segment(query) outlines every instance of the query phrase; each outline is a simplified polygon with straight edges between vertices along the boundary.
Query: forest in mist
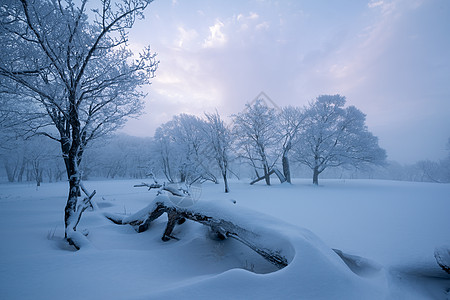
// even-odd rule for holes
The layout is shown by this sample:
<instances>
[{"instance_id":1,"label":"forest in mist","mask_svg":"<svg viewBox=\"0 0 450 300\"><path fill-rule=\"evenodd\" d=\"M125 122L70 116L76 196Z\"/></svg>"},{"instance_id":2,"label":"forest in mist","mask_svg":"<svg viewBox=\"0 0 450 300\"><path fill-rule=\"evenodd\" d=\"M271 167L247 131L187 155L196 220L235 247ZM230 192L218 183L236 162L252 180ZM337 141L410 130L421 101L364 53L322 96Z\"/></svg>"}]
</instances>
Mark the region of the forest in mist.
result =
<instances>
[{"instance_id":1,"label":"forest in mist","mask_svg":"<svg viewBox=\"0 0 450 300\"><path fill-rule=\"evenodd\" d=\"M163 161L160 154L160 148L154 137L138 137L119 133L106 136L93 142L85 151L85 156L80 167L84 180L97 179L144 179L151 171L159 178L165 180ZM44 136L36 136L28 139L13 139L3 143L0 152L0 181L5 182L31 182L41 183L63 181L67 180L65 170L58 143ZM412 164L404 164L388 160L384 166L372 166L361 169L350 167L339 167L328 169L321 175L322 178L351 179L384 179L406 181L431 182L450 182L450 154L445 158L439 161L422 160ZM252 167L241 157L234 153L230 168L230 178L250 179L255 177ZM311 172L309 168L293 160L291 166L292 178L311 178ZM213 174L218 178L220 171L212 162L210 166Z\"/></svg>"}]
</instances>

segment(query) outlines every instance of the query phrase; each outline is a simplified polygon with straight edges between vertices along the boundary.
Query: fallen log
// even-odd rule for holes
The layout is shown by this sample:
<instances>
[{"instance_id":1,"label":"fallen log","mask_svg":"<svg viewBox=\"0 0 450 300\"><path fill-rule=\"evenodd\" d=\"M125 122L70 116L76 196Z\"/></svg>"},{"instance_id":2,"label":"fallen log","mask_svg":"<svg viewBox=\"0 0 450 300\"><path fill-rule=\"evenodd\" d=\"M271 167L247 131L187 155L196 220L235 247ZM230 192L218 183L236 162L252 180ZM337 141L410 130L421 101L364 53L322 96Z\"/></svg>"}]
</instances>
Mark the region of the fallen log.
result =
<instances>
[{"instance_id":1,"label":"fallen log","mask_svg":"<svg viewBox=\"0 0 450 300\"><path fill-rule=\"evenodd\" d=\"M134 214L129 216L110 214L106 212L104 216L116 224L122 225L127 224L133 226L137 232L143 232L149 229L151 222L158 218L163 214L166 213L168 217L168 221L162 237L162 241L168 241L173 238L172 233L175 226L184 223L187 219L204 225L210 228L213 233L221 240L232 238L247 246L268 261L280 269L285 267L289 264L286 256L281 253L283 249L276 249L277 243L269 244L265 243L266 238L259 233L255 233L253 230L246 228L227 218L220 214L224 212L222 207L215 207L214 203L209 203L202 206L196 205L188 207L180 207L174 204L180 202L177 195L165 195L163 194L156 197L150 205ZM271 238L276 240L276 237Z\"/></svg>"}]
</instances>

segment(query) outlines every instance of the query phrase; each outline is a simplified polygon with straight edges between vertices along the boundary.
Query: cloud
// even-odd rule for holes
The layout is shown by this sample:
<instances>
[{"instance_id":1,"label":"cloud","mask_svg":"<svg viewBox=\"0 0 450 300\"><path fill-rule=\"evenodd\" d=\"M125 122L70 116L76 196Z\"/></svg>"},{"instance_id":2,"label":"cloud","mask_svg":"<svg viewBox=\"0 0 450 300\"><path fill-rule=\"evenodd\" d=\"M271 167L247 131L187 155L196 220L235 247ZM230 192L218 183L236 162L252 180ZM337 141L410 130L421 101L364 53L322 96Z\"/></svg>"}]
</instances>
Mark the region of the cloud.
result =
<instances>
[{"instance_id":1,"label":"cloud","mask_svg":"<svg viewBox=\"0 0 450 300\"><path fill-rule=\"evenodd\" d=\"M268 22L263 22L261 23L256 25L256 30L266 30L270 28L268 27L270 27Z\"/></svg>"},{"instance_id":2,"label":"cloud","mask_svg":"<svg viewBox=\"0 0 450 300\"><path fill-rule=\"evenodd\" d=\"M370 8L373 8L381 6L384 4L384 1L371 0L368 4L369 9Z\"/></svg>"},{"instance_id":3,"label":"cloud","mask_svg":"<svg viewBox=\"0 0 450 300\"><path fill-rule=\"evenodd\" d=\"M203 44L203 48L213 48L223 46L227 41L227 39L225 35L222 31L224 25L221 21L217 19L214 25L209 27L210 34L205 40Z\"/></svg>"},{"instance_id":4,"label":"cloud","mask_svg":"<svg viewBox=\"0 0 450 300\"><path fill-rule=\"evenodd\" d=\"M199 34L198 33L195 29L186 29L179 25L178 30L178 37L176 41L176 46L180 48L187 47L188 47L188 44L194 41L198 38Z\"/></svg>"},{"instance_id":5,"label":"cloud","mask_svg":"<svg viewBox=\"0 0 450 300\"><path fill-rule=\"evenodd\" d=\"M249 17L248 15L248 19L253 20L255 20L259 18L259 15L258 14L254 12L250 12Z\"/></svg>"}]
</instances>

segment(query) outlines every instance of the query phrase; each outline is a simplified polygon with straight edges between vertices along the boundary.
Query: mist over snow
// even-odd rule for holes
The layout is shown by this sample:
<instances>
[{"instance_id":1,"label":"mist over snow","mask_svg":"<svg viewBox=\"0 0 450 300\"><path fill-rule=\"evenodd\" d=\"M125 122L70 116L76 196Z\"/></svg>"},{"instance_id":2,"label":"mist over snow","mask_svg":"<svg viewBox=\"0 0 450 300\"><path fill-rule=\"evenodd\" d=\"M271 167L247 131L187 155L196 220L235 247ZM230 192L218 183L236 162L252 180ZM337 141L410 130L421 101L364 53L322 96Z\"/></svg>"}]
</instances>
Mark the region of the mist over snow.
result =
<instances>
[{"instance_id":1,"label":"mist over snow","mask_svg":"<svg viewBox=\"0 0 450 300\"><path fill-rule=\"evenodd\" d=\"M187 1L155 1L145 13L146 19L138 23L131 31L130 45L137 50L148 44L157 52L160 65L155 78L147 91L145 114L138 120L129 121L123 132L139 136L153 136L155 128L181 112L199 115L217 110L224 118L240 111L262 91L266 92L278 106L295 105L302 106L321 94L340 94L347 97L348 105L355 105L366 114L368 127L380 140L380 146L387 150L389 160L410 163L423 159L443 159L450 126L450 86L447 82L450 75L450 37L448 33L450 14L450 2L443 0L419 1L394 0L388 1L345 1L321 3L317 2L284 1L279 2L254 0L233 2Z\"/></svg>"}]
</instances>

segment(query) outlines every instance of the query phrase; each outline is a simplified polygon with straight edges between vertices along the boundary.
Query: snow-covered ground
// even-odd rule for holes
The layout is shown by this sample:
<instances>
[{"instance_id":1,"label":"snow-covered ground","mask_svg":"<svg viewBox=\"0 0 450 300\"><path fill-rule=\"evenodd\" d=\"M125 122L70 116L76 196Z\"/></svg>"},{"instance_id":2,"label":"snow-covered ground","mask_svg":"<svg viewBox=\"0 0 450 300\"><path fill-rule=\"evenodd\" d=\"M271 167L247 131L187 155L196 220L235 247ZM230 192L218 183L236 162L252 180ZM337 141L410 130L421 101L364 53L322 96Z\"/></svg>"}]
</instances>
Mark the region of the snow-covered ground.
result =
<instances>
[{"instance_id":1,"label":"snow-covered ground","mask_svg":"<svg viewBox=\"0 0 450 300\"><path fill-rule=\"evenodd\" d=\"M206 227L190 221L176 227L173 233L180 240L160 241L167 219L164 215L154 223L148 231L138 234L128 225L116 225L104 218L102 212L131 214L146 206L154 197L155 193L144 188L132 188L139 180L89 181L84 184L90 190L97 189L96 200L101 210L84 214L78 229L88 228L92 247L75 251L63 241L63 213L67 190L66 183L43 184L38 190L33 184L0 184L0 299L174 299L182 297L191 299L450 299L450 277L438 267L433 255L435 247L450 244L450 184L440 184L366 180L322 180L319 187L311 185L309 180L296 180L293 185L251 186L244 182L231 182L231 194L222 193L223 185L203 184L198 205L211 201L227 207L238 216L250 217L245 222L250 227L260 225L257 231L267 235L268 246L275 241L291 263L285 268L278 270L245 246L233 239L219 241L211 239ZM353 271L330 249L338 249L349 255L362 256L352 262L362 263Z\"/></svg>"}]
</instances>

